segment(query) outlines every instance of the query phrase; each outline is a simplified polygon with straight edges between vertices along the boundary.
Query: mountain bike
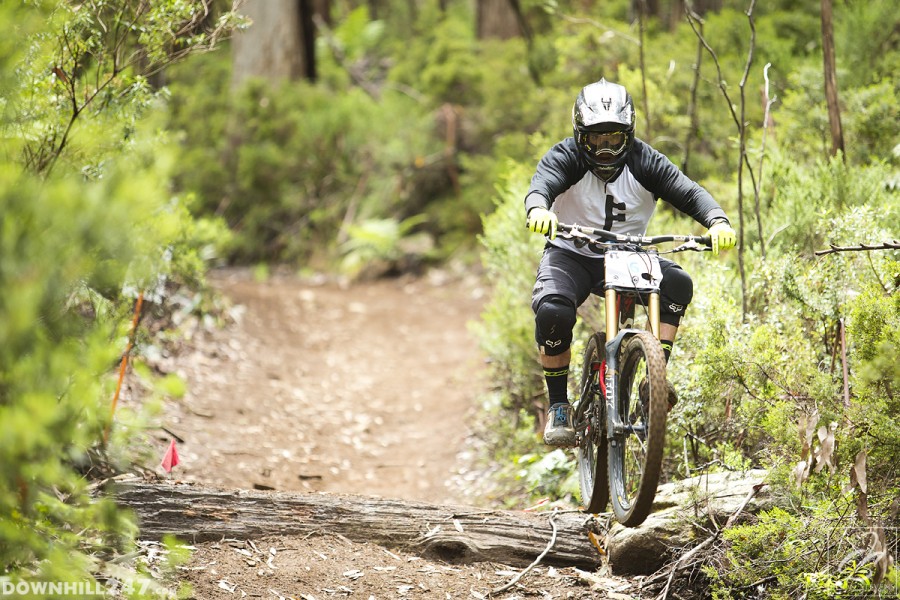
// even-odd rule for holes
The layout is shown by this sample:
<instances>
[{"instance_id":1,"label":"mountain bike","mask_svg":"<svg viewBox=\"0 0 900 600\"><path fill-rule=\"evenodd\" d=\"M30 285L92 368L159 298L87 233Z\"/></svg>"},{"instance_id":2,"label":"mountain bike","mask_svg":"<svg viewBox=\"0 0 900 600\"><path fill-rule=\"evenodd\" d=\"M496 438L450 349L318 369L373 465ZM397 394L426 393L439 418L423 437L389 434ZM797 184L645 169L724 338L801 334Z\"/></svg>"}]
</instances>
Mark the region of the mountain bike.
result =
<instances>
[{"instance_id":1,"label":"mountain bike","mask_svg":"<svg viewBox=\"0 0 900 600\"><path fill-rule=\"evenodd\" d=\"M579 396L576 400L574 418L581 497L586 513L602 513L611 501L614 515L623 525L631 527L641 524L650 513L660 475L665 441L667 415L669 411L665 355L659 340L659 285L662 278L659 255L690 250L699 251L710 249L711 243L709 236L665 235L648 237L613 234L603 230L559 223L558 235L603 256L605 275L603 290L592 290L604 298L605 330L591 334L584 350ZM641 329L634 327L637 306L642 306L647 328ZM654 245L667 242L681 242L680 246L661 253Z\"/></svg>"}]
</instances>

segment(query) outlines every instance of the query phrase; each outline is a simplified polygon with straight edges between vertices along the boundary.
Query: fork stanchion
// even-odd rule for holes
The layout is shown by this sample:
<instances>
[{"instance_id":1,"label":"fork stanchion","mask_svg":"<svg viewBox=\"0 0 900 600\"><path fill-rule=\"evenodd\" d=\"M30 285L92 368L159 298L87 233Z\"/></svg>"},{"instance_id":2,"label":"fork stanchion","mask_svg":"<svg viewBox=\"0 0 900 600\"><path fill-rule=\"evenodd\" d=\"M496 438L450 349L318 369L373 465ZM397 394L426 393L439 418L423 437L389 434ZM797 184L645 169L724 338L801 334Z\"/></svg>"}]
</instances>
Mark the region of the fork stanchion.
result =
<instances>
[{"instance_id":1,"label":"fork stanchion","mask_svg":"<svg viewBox=\"0 0 900 600\"><path fill-rule=\"evenodd\" d=\"M659 297L659 293L651 293L649 297L649 318L652 334L658 339L660 339L660 323L659 318L660 312Z\"/></svg>"},{"instance_id":2,"label":"fork stanchion","mask_svg":"<svg viewBox=\"0 0 900 600\"><path fill-rule=\"evenodd\" d=\"M618 333L618 323L617 312L615 309L617 296L616 289L609 289L605 290L605 300L607 308L605 312L606 314L606 325L607 339L612 340Z\"/></svg>"}]
</instances>

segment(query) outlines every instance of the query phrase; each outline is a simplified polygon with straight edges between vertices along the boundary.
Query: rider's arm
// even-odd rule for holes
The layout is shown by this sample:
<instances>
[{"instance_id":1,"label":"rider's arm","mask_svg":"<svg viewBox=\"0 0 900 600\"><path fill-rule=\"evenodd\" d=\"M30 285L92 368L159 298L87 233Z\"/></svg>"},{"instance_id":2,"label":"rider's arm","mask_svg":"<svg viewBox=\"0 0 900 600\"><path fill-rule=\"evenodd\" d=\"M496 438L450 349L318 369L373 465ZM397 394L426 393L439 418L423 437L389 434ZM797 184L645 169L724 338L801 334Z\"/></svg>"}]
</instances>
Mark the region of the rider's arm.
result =
<instances>
[{"instance_id":1,"label":"rider's arm","mask_svg":"<svg viewBox=\"0 0 900 600\"><path fill-rule=\"evenodd\" d=\"M665 156L640 140L635 140L634 146L628 158L629 167L637 180L650 192L692 217L707 228L716 222L722 221L729 223L727 216L721 207L704 188L686 176Z\"/></svg>"},{"instance_id":2,"label":"rider's arm","mask_svg":"<svg viewBox=\"0 0 900 600\"><path fill-rule=\"evenodd\" d=\"M588 169L581 159L576 148L573 138L568 138L553 146L542 158L538 164L525 200L525 206L526 214L532 209L537 207L549 209L556 197L583 178Z\"/></svg>"}]
</instances>

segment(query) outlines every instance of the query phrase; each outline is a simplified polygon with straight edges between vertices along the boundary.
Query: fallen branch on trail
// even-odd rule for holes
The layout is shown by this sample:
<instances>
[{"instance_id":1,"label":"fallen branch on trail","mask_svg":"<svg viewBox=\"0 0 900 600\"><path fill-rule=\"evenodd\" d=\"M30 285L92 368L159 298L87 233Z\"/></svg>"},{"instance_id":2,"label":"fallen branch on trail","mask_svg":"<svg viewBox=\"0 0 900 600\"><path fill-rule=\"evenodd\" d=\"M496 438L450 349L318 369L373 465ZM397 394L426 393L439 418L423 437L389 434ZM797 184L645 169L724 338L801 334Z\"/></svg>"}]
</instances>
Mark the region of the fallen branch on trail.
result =
<instances>
[{"instance_id":1,"label":"fallen branch on trail","mask_svg":"<svg viewBox=\"0 0 900 600\"><path fill-rule=\"evenodd\" d=\"M225 490L185 485L133 483L118 486L114 493L117 503L136 512L143 539L159 539L168 534L192 542L217 541L224 538L249 539L264 536L285 536L338 535L358 543L371 543L453 563L490 561L517 567L527 566L543 553L553 532L545 514L482 510L381 498L346 495ZM588 537L588 531L599 527L589 514L559 513L555 518L555 545L541 560L547 565L593 567L600 565L600 556Z\"/></svg>"},{"instance_id":2,"label":"fallen branch on trail","mask_svg":"<svg viewBox=\"0 0 900 600\"><path fill-rule=\"evenodd\" d=\"M490 591L489 595L496 595L504 592L510 589L527 573L538 564L549 552L555 544L557 536L557 529L555 521L559 514L555 509L550 517L549 522L552 527L552 536L546 547L531 564L515 576L505 585L495 588Z\"/></svg>"}]
</instances>

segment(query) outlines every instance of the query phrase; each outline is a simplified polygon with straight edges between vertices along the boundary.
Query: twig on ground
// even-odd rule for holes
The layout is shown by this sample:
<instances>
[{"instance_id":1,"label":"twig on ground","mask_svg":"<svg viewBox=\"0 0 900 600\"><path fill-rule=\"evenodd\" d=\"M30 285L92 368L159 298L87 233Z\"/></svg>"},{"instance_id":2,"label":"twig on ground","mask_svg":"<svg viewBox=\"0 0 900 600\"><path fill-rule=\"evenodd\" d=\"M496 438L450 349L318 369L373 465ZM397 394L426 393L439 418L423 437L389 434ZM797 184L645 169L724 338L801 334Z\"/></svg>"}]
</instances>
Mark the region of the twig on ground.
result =
<instances>
[{"instance_id":1,"label":"twig on ground","mask_svg":"<svg viewBox=\"0 0 900 600\"><path fill-rule=\"evenodd\" d=\"M531 564L518 574L506 584L500 587L495 588L488 593L488 596L499 594L513 587L520 579L537 565L547 554L556 542L557 532L557 528L555 520L559 513L559 510L554 510L549 519L552 530L551 538L548 544L543 551Z\"/></svg>"}]
</instances>

